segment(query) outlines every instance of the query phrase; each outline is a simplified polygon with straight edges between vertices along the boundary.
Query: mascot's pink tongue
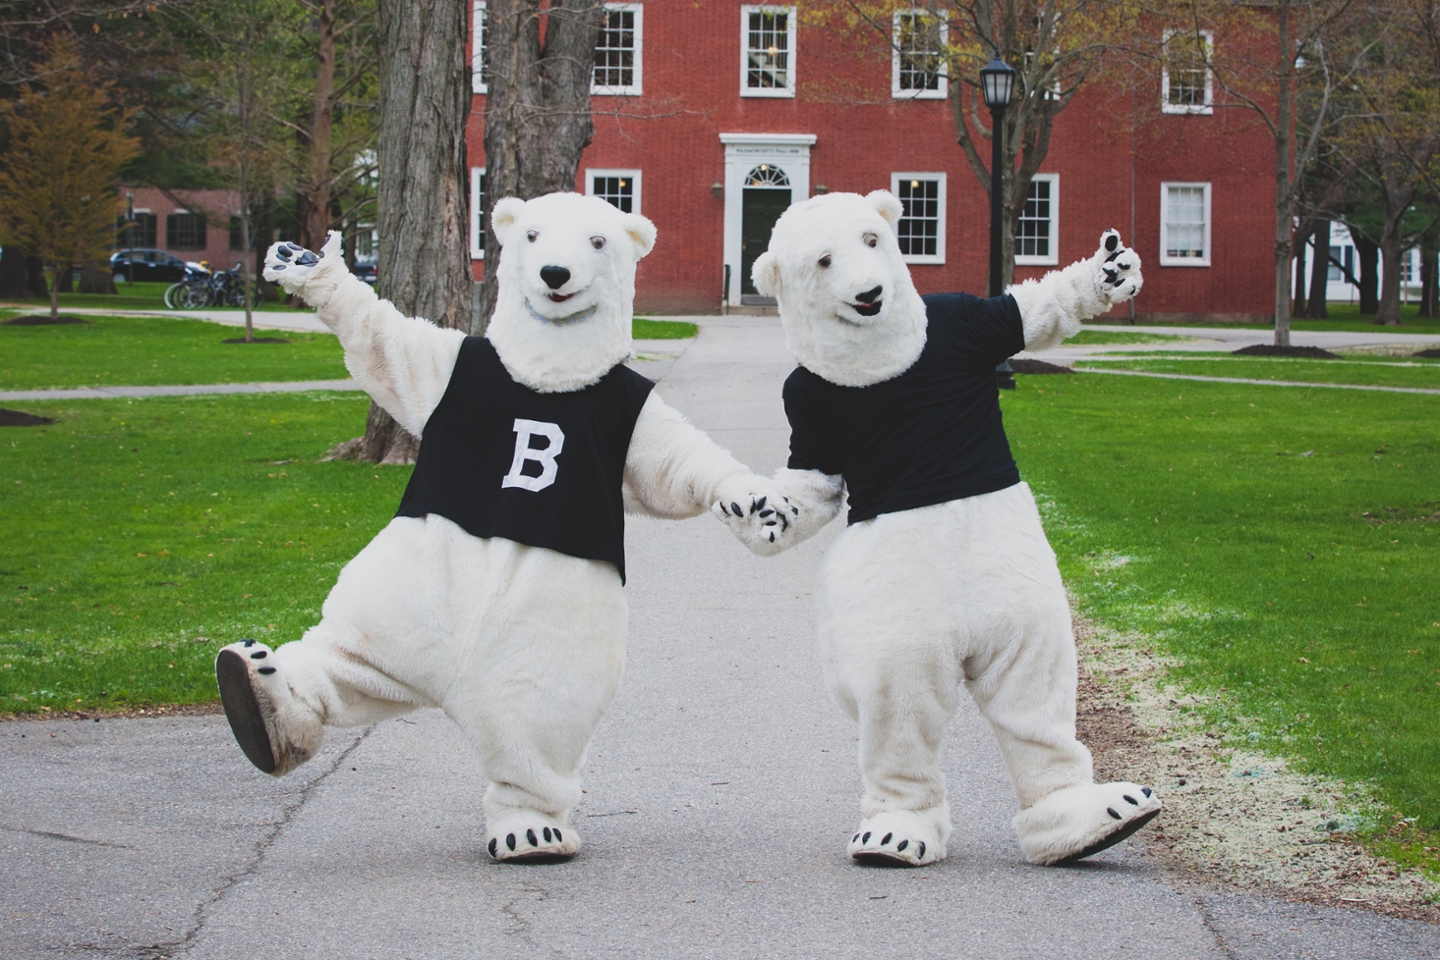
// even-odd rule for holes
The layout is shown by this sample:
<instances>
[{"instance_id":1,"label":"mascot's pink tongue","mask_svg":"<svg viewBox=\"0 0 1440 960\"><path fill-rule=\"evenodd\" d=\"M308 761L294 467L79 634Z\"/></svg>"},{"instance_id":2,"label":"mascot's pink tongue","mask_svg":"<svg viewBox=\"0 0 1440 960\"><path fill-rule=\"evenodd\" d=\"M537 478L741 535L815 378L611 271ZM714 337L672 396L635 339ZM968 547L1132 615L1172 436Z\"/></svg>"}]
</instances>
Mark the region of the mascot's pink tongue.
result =
<instances>
[{"instance_id":1,"label":"mascot's pink tongue","mask_svg":"<svg viewBox=\"0 0 1440 960\"><path fill-rule=\"evenodd\" d=\"M560 295L553 293L546 295L554 302L564 302L574 296L574 294L564 295Z\"/></svg>"}]
</instances>

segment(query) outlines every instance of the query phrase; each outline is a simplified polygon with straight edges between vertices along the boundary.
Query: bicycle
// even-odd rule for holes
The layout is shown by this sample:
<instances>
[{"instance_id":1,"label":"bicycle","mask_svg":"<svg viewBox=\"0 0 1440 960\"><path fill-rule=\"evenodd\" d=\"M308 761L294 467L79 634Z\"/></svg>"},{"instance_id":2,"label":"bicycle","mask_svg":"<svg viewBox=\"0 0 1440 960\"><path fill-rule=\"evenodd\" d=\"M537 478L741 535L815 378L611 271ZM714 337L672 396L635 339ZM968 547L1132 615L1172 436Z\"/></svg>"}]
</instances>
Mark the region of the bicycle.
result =
<instances>
[{"instance_id":1,"label":"bicycle","mask_svg":"<svg viewBox=\"0 0 1440 960\"><path fill-rule=\"evenodd\" d=\"M197 274L171 286L165 292L164 301L168 309L196 309L208 306L243 306L245 301L245 286L241 274L243 263L237 262L231 270Z\"/></svg>"}]
</instances>

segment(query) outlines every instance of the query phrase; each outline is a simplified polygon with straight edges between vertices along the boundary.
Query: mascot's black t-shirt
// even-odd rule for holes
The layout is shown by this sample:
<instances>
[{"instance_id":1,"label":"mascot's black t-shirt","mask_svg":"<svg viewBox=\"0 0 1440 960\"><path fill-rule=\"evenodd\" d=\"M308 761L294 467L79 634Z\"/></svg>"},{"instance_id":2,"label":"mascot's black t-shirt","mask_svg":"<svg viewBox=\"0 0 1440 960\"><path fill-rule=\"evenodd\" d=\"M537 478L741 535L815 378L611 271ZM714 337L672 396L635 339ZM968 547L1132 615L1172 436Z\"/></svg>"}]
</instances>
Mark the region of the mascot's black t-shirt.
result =
<instances>
[{"instance_id":1,"label":"mascot's black t-shirt","mask_svg":"<svg viewBox=\"0 0 1440 960\"><path fill-rule=\"evenodd\" d=\"M634 426L654 383L619 364L596 383L579 391L541 394L513 380L488 339L468 336L463 342L445 394L427 422L413 474L396 515L419 518L432 513L447 518L472 535L483 538L499 537L581 558L613 562L624 581L624 512L622 490L624 466Z\"/></svg>"},{"instance_id":2,"label":"mascot's black t-shirt","mask_svg":"<svg viewBox=\"0 0 1440 960\"><path fill-rule=\"evenodd\" d=\"M1009 295L984 300L967 294L925 295L928 337L921 356L908 370L889 380L860 388L833 384L804 367L796 368L784 385L784 404L792 429L789 467L843 475L849 493L849 524L877 516L997 491L1021 481L1002 426L995 372L995 365L1025 348L1019 307Z\"/></svg>"}]
</instances>

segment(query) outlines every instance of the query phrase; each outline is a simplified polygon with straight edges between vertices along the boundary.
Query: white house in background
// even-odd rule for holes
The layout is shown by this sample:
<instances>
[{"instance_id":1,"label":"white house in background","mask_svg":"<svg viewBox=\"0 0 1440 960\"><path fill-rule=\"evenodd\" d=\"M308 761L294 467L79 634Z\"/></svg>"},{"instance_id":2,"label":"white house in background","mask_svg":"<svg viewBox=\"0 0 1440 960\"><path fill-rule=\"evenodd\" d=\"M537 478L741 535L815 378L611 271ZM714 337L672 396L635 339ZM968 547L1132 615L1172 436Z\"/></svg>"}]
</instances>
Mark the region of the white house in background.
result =
<instances>
[{"instance_id":1,"label":"white house in background","mask_svg":"<svg viewBox=\"0 0 1440 960\"><path fill-rule=\"evenodd\" d=\"M1337 221L1331 221L1330 255L1358 279L1360 267L1355 245L1347 226ZM1417 246L1405 252L1401 264L1401 302L1406 303L1418 301L1421 292L1420 251ZM1344 271L1332 263L1328 267L1327 302L1352 303L1358 302L1358 288L1346 280ZM1305 289L1307 292L1314 268L1314 245L1307 247ZM1383 278L1384 265L1380 262L1379 267ZM1292 264L1292 282L1295 268Z\"/></svg>"}]
</instances>

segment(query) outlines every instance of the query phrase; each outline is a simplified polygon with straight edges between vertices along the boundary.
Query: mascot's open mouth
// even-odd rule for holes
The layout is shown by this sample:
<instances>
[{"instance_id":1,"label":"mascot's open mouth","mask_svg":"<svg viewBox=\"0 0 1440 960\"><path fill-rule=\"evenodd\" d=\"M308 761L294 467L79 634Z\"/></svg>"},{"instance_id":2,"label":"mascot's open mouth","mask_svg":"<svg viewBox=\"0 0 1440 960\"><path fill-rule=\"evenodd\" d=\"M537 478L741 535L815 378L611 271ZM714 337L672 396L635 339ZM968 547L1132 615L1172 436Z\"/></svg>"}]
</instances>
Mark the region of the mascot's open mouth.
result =
<instances>
[{"instance_id":1,"label":"mascot's open mouth","mask_svg":"<svg viewBox=\"0 0 1440 960\"><path fill-rule=\"evenodd\" d=\"M849 304L859 315L866 317L872 317L877 315L881 311L882 301L877 300L872 303L867 304L861 303Z\"/></svg>"},{"instance_id":2,"label":"mascot's open mouth","mask_svg":"<svg viewBox=\"0 0 1440 960\"><path fill-rule=\"evenodd\" d=\"M555 293L551 293L546 296L553 302L559 303L564 302L572 298L575 294L560 295Z\"/></svg>"}]
</instances>

